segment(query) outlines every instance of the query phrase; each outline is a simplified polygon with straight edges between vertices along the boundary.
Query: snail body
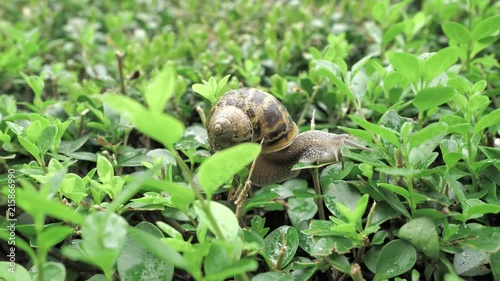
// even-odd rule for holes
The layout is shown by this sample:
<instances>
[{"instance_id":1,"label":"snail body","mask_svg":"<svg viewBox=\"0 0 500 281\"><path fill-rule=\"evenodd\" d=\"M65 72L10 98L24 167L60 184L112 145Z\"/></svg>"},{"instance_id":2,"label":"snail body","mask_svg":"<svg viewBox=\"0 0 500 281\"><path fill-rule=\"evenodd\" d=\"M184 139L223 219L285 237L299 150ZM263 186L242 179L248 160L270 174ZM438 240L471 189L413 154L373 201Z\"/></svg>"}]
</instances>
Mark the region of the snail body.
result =
<instances>
[{"instance_id":1,"label":"snail body","mask_svg":"<svg viewBox=\"0 0 500 281\"><path fill-rule=\"evenodd\" d=\"M283 105L271 94L252 88L243 88L227 92L213 106L207 119L206 126L209 140L212 150L217 151L230 147L239 143L248 142L262 143L262 152L256 160L255 166L251 180L256 186L262 186L283 181L297 176L300 171L291 171L292 166L299 162L309 164L317 162L337 162L342 159L341 148L346 145L367 150L366 148L350 140L350 136L346 134L336 134L315 130L308 131L298 134L297 126Z\"/></svg>"}]
</instances>

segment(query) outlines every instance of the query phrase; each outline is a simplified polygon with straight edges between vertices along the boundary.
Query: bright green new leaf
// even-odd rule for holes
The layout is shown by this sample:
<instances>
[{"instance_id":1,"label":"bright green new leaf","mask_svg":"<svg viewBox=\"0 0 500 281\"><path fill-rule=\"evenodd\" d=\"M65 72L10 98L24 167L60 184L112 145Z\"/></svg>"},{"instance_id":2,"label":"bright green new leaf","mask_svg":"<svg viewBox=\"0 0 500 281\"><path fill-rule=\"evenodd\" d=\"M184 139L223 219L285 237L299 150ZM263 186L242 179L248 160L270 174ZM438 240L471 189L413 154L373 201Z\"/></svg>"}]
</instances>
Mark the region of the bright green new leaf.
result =
<instances>
[{"instance_id":1,"label":"bright green new leaf","mask_svg":"<svg viewBox=\"0 0 500 281\"><path fill-rule=\"evenodd\" d=\"M177 142L182 136L184 132L184 126L182 122L175 118L169 115L160 112L144 111L137 115L133 122L138 130L149 136L157 141L161 143L168 148L172 148L175 142Z\"/></svg>"},{"instance_id":2,"label":"bright green new leaf","mask_svg":"<svg viewBox=\"0 0 500 281\"><path fill-rule=\"evenodd\" d=\"M500 123L500 109L497 109L484 116L478 121L474 127L474 134L476 134L489 127Z\"/></svg>"},{"instance_id":3,"label":"bright green new leaf","mask_svg":"<svg viewBox=\"0 0 500 281\"><path fill-rule=\"evenodd\" d=\"M111 182L113 177L114 177L114 171L113 166L109 160L105 157L101 155L99 155L97 159L97 173L101 182L104 183L109 183Z\"/></svg>"},{"instance_id":4,"label":"bright green new leaf","mask_svg":"<svg viewBox=\"0 0 500 281\"><path fill-rule=\"evenodd\" d=\"M146 89L144 94L145 100L149 109L153 112L158 113L162 113L168 100L175 91L176 77L176 73L174 65L169 63L170 64L165 65L161 71L157 74L149 84Z\"/></svg>"},{"instance_id":5,"label":"bright green new leaf","mask_svg":"<svg viewBox=\"0 0 500 281\"><path fill-rule=\"evenodd\" d=\"M28 127L24 129L25 135L31 142L36 143L38 138L40 135L43 129L44 129L49 126L43 126L41 121L39 120L34 120Z\"/></svg>"},{"instance_id":6,"label":"bright green new leaf","mask_svg":"<svg viewBox=\"0 0 500 281\"><path fill-rule=\"evenodd\" d=\"M105 95L98 96L99 99L122 114L126 118L133 122L137 114L146 110L140 103L130 97L113 94L107 94Z\"/></svg>"},{"instance_id":7,"label":"bright green new leaf","mask_svg":"<svg viewBox=\"0 0 500 281\"><path fill-rule=\"evenodd\" d=\"M377 281L383 280L395 277L408 271L413 267L416 261L416 251L413 245L403 240L393 240L384 246L379 254L376 266L376 274L374 280Z\"/></svg>"},{"instance_id":8,"label":"bright green new leaf","mask_svg":"<svg viewBox=\"0 0 500 281\"><path fill-rule=\"evenodd\" d=\"M415 56L411 54L405 53L401 53L393 52L389 54L389 60L397 72L398 72L408 80L411 84L416 84L420 78L421 72L421 67L419 59Z\"/></svg>"},{"instance_id":9,"label":"bright green new leaf","mask_svg":"<svg viewBox=\"0 0 500 281\"><path fill-rule=\"evenodd\" d=\"M40 134L37 139L37 146L39 147L41 155L45 155L49 149L53 146L57 135L58 129L56 126L52 125L43 130Z\"/></svg>"},{"instance_id":10,"label":"bright green new leaf","mask_svg":"<svg viewBox=\"0 0 500 281\"><path fill-rule=\"evenodd\" d=\"M200 166L198 174L197 174L199 183L202 189L207 195L209 197L222 185L228 181L235 174L251 163L259 154L261 149L259 145L254 143L243 143L218 152L203 162Z\"/></svg>"},{"instance_id":11,"label":"bright green new leaf","mask_svg":"<svg viewBox=\"0 0 500 281\"><path fill-rule=\"evenodd\" d=\"M184 127L183 123L173 117L162 112L153 111L145 109L144 107L137 102L127 97L115 95L105 95L100 97L101 100L117 110L134 124L138 130L163 144L166 148L171 148L175 142L181 138L184 131Z\"/></svg>"},{"instance_id":12,"label":"bright green new leaf","mask_svg":"<svg viewBox=\"0 0 500 281\"><path fill-rule=\"evenodd\" d=\"M432 81L436 77L443 72L444 72L457 62L458 58L457 52L456 48L449 47L439 51L428 58L423 62L423 74L426 82L428 83Z\"/></svg>"},{"instance_id":13,"label":"bright green new leaf","mask_svg":"<svg viewBox=\"0 0 500 281\"><path fill-rule=\"evenodd\" d=\"M439 87L426 88L417 93L416 97L413 101L413 105L420 111L424 111L438 106L447 102L453 97L454 93L453 89L449 87L443 87L439 86Z\"/></svg>"},{"instance_id":14,"label":"bright green new leaf","mask_svg":"<svg viewBox=\"0 0 500 281\"><path fill-rule=\"evenodd\" d=\"M66 267L61 263L49 261L50 262L47 262L42 265L43 271L43 280L58 281L63 281L67 280L66 277ZM35 273L32 280L38 280L38 273Z\"/></svg>"},{"instance_id":15,"label":"bright green new leaf","mask_svg":"<svg viewBox=\"0 0 500 281\"><path fill-rule=\"evenodd\" d=\"M36 98L39 99L44 88L44 77L40 76L29 76L22 72L20 72L20 73L24 80L34 92Z\"/></svg>"},{"instance_id":16,"label":"bright green new leaf","mask_svg":"<svg viewBox=\"0 0 500 281\"><path fill-rule=\"evenodd\" d=\"M414 219L402 226L399 232L399 237L404 239L412 243L415 247L421 251L426 255L431 258L435 259L439 258L440 245L439 244L439 238L434 224L431 219L424 217Z\"/></svg>"},{"instance_id":17,"label":"bright green new leaf","mask_svg":"<svg viewBox=\"0 0 500 281\"><path fill-rule=\"evenodd\" d=\"M37 241L41 243L37 246L41 248L39 249L47 250L51 247L58 243L62 241L69 235L73 233L73 228L67 226L61 225L51 225L53 226L46 227L39 236Z\"/></svg>"},{"instance_id":18,"label":"bright green new leaf","mask_svg":"<svg viewBox=\"0 0 500 281\"><path fill-rule=\"evenodd\" d=\"M177 240L181 240L182 241L184 240L182 234L172 226L161 221L157 221L156 224L158 227L160 229L169 236Z\"/></svg>"},{"instance_id":19,"label":"bright green new leaf","mask_svg":"<svg viewBox=\"0 0 500 281\"><path fill-rule=\"evenodd\" d=\"M27 138L20 136L18 136L18 139L20 143L23 147L24 148L40 163L41 161L40 155L40 151L38 147L29 140Z\"/></svg>"},{"instance_id":20,"label":"bright green new leaf","mask_svg":"<svg viewBox=\"0 0 500 281\"><path fill-rule=\"evenodd\" d=\"M483 20L473 28L472 33L472 40L477 41L488 36L492 35L500 29L500 15L496 15L490 17Z\"/></svg>"},{"instance_id":21,"label":"bright green new leaf","mask_svg":"<svg viewBox=\"0 0 500 281\"><path fill-rule=\"evenodd\" d=\"M216 100L215 93L212 92L210 88L206 85L202 84L197 83L199 84L194 84L192 87L193 91L199 94L207 99L213 104Z\"/></svg>"},{"instance_id":22,"label":"bright green new leaf","mask_svg":"<svg viewBox=\"0 0 500 281\"><path fill-rule=\"evenodd\" d=\"M316 71L317 74L327 78L336 86L353 102L355 102L355 98L353 94L348 87L345 82L344 82L339 78L335 74L331 69L331 67L326 67L322 64L318 64L318 68Z\"/></svg>"},{"instance_id":23,"label":"bright green new leaf","mask_svg":"<svg viewBox=\"0 0 500 281\"><path fill-rule=\"evenodd\" d=\"M429 125L421 130L409 136L409 140L410 148L415 148L425 143L426 145L431 147L427 152L433 151L435 147L439 144L441 140L446 134L448 125L445 123L440 122L434 123Z\"/></svg>"},{"instance_id":24,"label":"bright green new leaf","mask_svg":"<svg viewBox=\"0 0 500 281\"><path fill-rule=\"evenodd\" d=\"M400 143L397 134L393 131L387 128L369 122L357 116L353 115L349 115L350 118L357 124L366 130L371 132L374 134L398 147L400 146Z\"/></svg>"},{"instance_id":25,"label":"bright green new leaf","mask_svg":"<svg viewBox=\"0 0 500 281\"><path fill-rule=\"evenodd\" d=\"M368 204L369 196L368 194L364 194L360 199L356 205L356 206L354 210L350 215L350 219L349 217L350 222L354 223L358 223L361 219L366 210L367 204Z\"/></svg>"},{"instance_id":26,"label":"bright green new leaf","mask_svg":"<svg viewBox=\"0 0 500 281\"><path fill-rule=\"evenodd\" d=\"M449 39L454 40L459 43L461 44L465 44L471 41L471 35L468 29L463 25L459 23L453 22L447 22L442 25L443 30L446 35L447 35Z\"/></svg>"},{"instance_id":27,"label":"bright green new leaf","mask_svg":"<svg viewBox=\"0 0 500 281\"><path fill-rule=\"evenodd\" d=\"M14 267L12 267L10 262L6 261L0 261L0 280L9 281L31 280L33 280L32 279L29 273L23 266L16 263L15 262Z\"/></svg>"},{"instance_id":28,"label":"bright green new leaf","mask_svg":"<svg viewBox=\"0 0 500 281\"><path fill-rule=\"evenodd\" d=\"M195 210L198 215L199 222L207 225L211 232L217 235L219 234L217 230L220 230L223 237L218 238L231 241L235 241L239 237L239 233L241 229L239 225L238 221L234 213L227 207L217 202L211 201L206 201L205 204L209 204L209 209L215 220L215 225L211 223L213 222L209 219L208 215L202 207L202 203L199 201L194 202Z\"/></svg>"}]
</instances>

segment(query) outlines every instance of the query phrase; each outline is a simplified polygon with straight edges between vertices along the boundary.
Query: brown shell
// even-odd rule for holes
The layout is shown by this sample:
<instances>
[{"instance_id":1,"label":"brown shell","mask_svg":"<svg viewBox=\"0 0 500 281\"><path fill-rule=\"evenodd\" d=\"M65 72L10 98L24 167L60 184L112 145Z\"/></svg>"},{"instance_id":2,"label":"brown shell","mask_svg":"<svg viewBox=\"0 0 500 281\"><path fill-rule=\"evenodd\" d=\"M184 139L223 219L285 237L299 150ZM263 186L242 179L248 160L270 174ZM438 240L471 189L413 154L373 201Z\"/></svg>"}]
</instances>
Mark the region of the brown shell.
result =
<instances>
[{"instance_id":1,"label":"brown shell","mask_svg":"<svg viewBox=\"0 0 500 281\"><path fill-rule=\"evenodd\" d=\"M290 145L297 135L298 131L297 126L285 108L275 97L268 93L252 88L242 88L227 92L214 104L208 117L206 124L209 140L213 150L219 150L244 142L253 142L260 143L263 137L264 139L262 153L268 153L280 150Z\"/></svg>"}]
</instances>

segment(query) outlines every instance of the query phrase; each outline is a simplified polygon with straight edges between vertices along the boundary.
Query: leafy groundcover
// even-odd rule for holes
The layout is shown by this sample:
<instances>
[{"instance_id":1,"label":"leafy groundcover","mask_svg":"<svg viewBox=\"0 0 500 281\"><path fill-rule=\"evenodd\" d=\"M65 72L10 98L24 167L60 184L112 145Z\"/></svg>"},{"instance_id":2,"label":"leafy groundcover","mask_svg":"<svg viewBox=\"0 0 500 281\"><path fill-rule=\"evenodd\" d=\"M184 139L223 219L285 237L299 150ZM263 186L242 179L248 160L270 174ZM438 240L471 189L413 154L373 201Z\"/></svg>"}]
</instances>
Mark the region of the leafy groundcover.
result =
<instances>
[{"instance_id":1,"label":"leafy groundcover","mask_svg":"<svg viewBox=\"0 0 500 281\"><path fill-rule=\"evenodd\" d=\"M384 1L268 1L126 0L24 1L0 1L0 241L0 280L357 280L500 280L499 175L500 162L499 51L500 6L497 1L474 0ZM294 167L302 170L299 177L260 189L245 184L250 164L260 152L259 144L242 144L211 155L203 122L212 104L223 92L245 86L256 87L273 94L284 104L302 131L310 129L313 118L317 129L350 134L374 152L343 149L344 162L322 166Z\"/></svg>"}]
</instances>

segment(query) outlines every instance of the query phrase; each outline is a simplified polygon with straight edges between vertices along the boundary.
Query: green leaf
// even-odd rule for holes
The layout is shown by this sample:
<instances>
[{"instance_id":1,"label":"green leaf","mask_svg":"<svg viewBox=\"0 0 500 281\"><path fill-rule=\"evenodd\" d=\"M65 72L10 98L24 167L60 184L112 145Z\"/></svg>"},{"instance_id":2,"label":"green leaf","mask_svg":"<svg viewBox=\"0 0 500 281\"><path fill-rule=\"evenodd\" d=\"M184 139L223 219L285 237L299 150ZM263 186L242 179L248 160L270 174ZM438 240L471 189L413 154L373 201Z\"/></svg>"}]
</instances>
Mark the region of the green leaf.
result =
<instances>
[{"instance_id":1,"label":"green leaf","mask_svg":"<svg viewBox=\"0 0 500 281\"><path fill-rule=\"evenodd\" d=\"M100 99L121 113L126 118L135 125L138 130L161 143L168 148L172 148L175 142L182 137L184 130L184 124L172 116L159 112L151 111L146 109L136 101L128 97L108 94L109 95L99 96Z\"/></svg>"},{"instance_id":2,"label":"green leaf","mask_svg":"<svg viewBox=\"0 0 500 281\"><path fill-rule=\"evenodd\" d=\"M209 218L209 215L205 211L200 201L196 201L194 204L195 210L198 215L199 222L207 225L211 232L217 235L220 233L217 230L218 228L223 236L218 238L231 241L235 241L239 237L239 233L241 230L237 219L234 213L227 207L217 202L211 201L207 201L203 204L209 204L209 210L215 220L215 226Z\"/></svg>"},{"instance_id":3,"label":"green leaf","mask_svg":"<svg viewBox=\"0 0 500 281\"><path fill-rule=\"evenodd\" d=\"M18 281L25 280L27 281L32 279L29 273L23 266L16 263L13 264L14 266L9 262L5 261L0 261L0 279L6 281Z\"/></svg>"},{"instance_id":4,"label":"green leaf","mask_svg":"<svg viewBox=\"0 0 500 281\"><path fill-rule=\"evenodd\" d=\"M349 217L349 221L352 223L359 223L364 213L365 213L369 198L368 194L363 194L363 195L357 203L355 208L353 212L351 213Z\"/></svg>"},{"instance_id":5,"label":"green leaf","mask_svg":"<svg viewBox=\"0 0 500 281\"><path fill-rule=\"evenodd\" d=\"M328 67L331 62L318 61L318 65L316 71L314 72L319 75L327 78L336 86L353 102L355 102L355 98L345 82L344 82L339 78L337 76L333 70L332 71L332 67ZM326 66L325 67L325 63L330 63ZM319 63L319 62L324 62L320 64Z\"/></svg>"},{"instance_id":6,"label":"green leaf","mask_svg":"<svg viewBox=\"0 0 500 281\"><path fill-rule=\"evenodd\" d=\"M290 274L282 272L266 272L264 273L260 273L252 277L251 281L267 281L271 280L282 281L295 281L294 277Z\"/></svg>"},{"instance_id":7,"label":"green leaf","mask_svg":"<svg viewBox=\"0 0 500 281\"><path fill-rule=\"evenodd\" d=\"M29 76L22 72L20 72L20 73L24 80L29 86L33 91L36 98L40 98L41 95L44 88L44 77L40 76Z\"/></svg>"},{"instance_id":8,"label":"green leaf","mask_svg":"<svg viewBox=\"0 0 500 281\"><path fill-rule=\"evenodd\" d=\"M20 188L16 190L17 202L20 208L31 214L43 213L57 219L64 221L71 222L75 224L80 224L84 221L84 217L76 212L68 206L64 205L58 200L52 200L48 201L45 197L40 196L40 194L36 193L24 188Z\"/></svg>"},{"instance_id":9,"label":"green leaf","mask_svg":"<svg viewBox=\"0 0 500 281\"><path fill-rule=\"evenodd\" d=\"M299 244L299 239L297 231L294 227L288 226L281 226L269 234L265 239L265 246L264 250L262 254L265 258L270 268L274 268L281 269L285 268L287 264L291 261L294 256ZM277 265L279 259L282 261L281 264Z\"/></svg>"},{"instance_id":10,"label":"green leaf","mask_svg":"<svg viewBox=\"0 0 500 281\"><path fill-rule=\"evenodd\" d=\"M251 258L244 258L235 262L231 262L231 264L220 270L215 272L207 273L205 277L208 280L225 280L231 277L238 276L247 272L254 271L258 268L259 264L255 259ZM220 263L220 259L215 262ZM210 256L206 258L208 259L210 257Z\"/></svg>"},{"instance_id":11,"label":"green leaf","mask_svg":"<svg viewBox=\"0 0 500 281\"><path fill-rule=\"evenodd\" d=\"M452 88L448 87L434 87L430 88L426 88L417 93L416 97L413 101L413 105L420 111L424 111L438 106L450 100L454 96L454 92Z\"/></svg>"},{"instance_id":12,"label":"green leaf","mask_svg":"<svg viewBox=\"0 0 500 281\"><path fill-rule=\"evenodd\" d=\"M414 245L417 249L421 251L426 255L434 259L438 259L440 250L439 239L435 226L431 220L422 216L421 218L414 219L402 226L399 231L398 236L408 241Z\"/></svg>"},{"instance_id":13,"label":"green leaf","mask_svg":"<svg viewBox=\"0 0 500 281\"><path fill-rule=\"evenodd\" d=\"M393 52L389 54L389 60L390 62L396 70L398 72L408 80L411 84L416 84L420 78L421 72L421 67L420 62L417 57L411 54L405 53L401 53Z\"/></svg>"},{"instance_id":14,"label":"green leaf","mask_svg":"<svg viewBox=\"0 0 500 281\"><path fill-rule=\"evenodd\" d=\"M489 127L500 123L500 108L498 108L488 114L484 116L478 121L474 127L474 134L476 134Z\"/></svg>"},{"instance_id":15,"label":"green leaf","mask_svg":"<svg viewBox=\"0 0 500 281\"><path fill-rule=\"evenodd\" d=\"M105 272L111 272L121 251L126 238L128 224L125 219L115 213L107 212L98 212L88 215L82 227L82 236L83 240L78 247L67 246L63 248L63 254L72 259L86 262L99 267Z\"/></svg>"},{"instance_id":16,"label":"green leaf","mask_svg":"<svg viewBox=\"0 0 500 281\"><path fill-rule=\"evenodd\" d=\"M489 255L484 252L472 249L464 248L463 251L455 255L453 261L453 266L457 274L464 276L474 276L483 275L491 271L489 269L486 265L489 263Z\"/></svg>"},{"instance_id":17,"label":"green leaf","mask_svg":"<svg viewBox=\"0 0 500 281\"><path fill-rule=\"evenodd\" d=\"M175 118L169 115L159 112L145 111L140 112L136 114L136 115L132 122L134 123L138 130L149 136L157 141L161 143L168 148L172 148L175 142L176 142L182 137L184 130L184 126L182 122Z\"/></svg>"},{"instance_id":18,"label":"green leaf","mask_svg":"<svg viewBox=\"0 0 500 281\"><path fill-rule=\"evenodd\" d=\"M222 185L232 178L232 176L248 165L257 157L260 152L260 147L258 144L250 143L243 143L218 152L203 162L200 166L198 174L197 174L199 183L202 189L207 195L209 197Z\"/></svg>"},{"instance_id":19,"label":"green leaf","mask_svg":"<svg viewBox=\"0 0 500 281\"><path fill-rule=\"evenodd\" d=\"M146 89L144 94L145 100L149 108L152 112L159 113L163 112L164 109L167 102L175 90L176 78L176 73L175 68L173 64L169 63L170 64L165 65L161 71L157 74L149 84Z\"/></svg>"},{"instance_id":20,"label":"green leaf","mask_svg":"<svg viewBox=\"0 0 500 281\"><path fill-rule=\"evenodd\" d=\"M37 240L39 241L39 245L40 249L47 250L51 247L58 243L62 241L69 235L73 233L73 229L71 227L60 225L55 225L47 227L46 227L39 236Z\"/></svg>"},{"instance_id":21,"label":"green leaf","mask_svg":"<svg viewBox=\"0 0 500 281\"><path fill-rule=\"evenodd\" d=\"M157 221L156 224L158 227L160 229L169 236L177 240L184 240L182 234L177 230L173 227L161 221Z\"/></svg>"},{"instance_id":22,"label":"green leaf","mask_svg":"<svg viewBox=\"0 0 500 281\"><path fill-rule=\"evenodd\" d=\"M350 211L352 211L356 208L356 204L360 201L361 195L357 189L351 186L345 181L338 181L327 185L323 185L322 193L324 196L325 205L333 215L339 218L344 218L344 216L338 208L337 204L341 204L349 208Z\"/></svg>"},{"instance_id":23,"label":"green leaf","mask_svg":"<svg viewBox=\"0 0 500 281\"><path fill-rule=\"evenodd\" d=\"M459 43L462 44L466 44L471 41L471 35L468 29L463 25L459 23L453 22L447 22L442 25L443 30L446 35L447 35L449 39L454 40Z\"/></svg>"},{"instance_id":24,"label":"green leaf","mask_svg":"<svg viewBox=\"0 0 500 281\"><path fill-rule=\"evenodd\" d=\"M18 139L20 143L23 147L24 148L40 163L41 161L40 155L40 151L38 147L36 145L26 138L21 136L18 136Z\"/></svg>"},{"instance_id":25,"label":"green leaf","mask_svg":"<svg viewBox=\"0 0 500 281\"><path fill-rule=\"evenodd\" d=\"M165 262L181 269L188 269L189 265L183 256L161 241L158 237L152 234L141 229L135 228L129 228L128 231L130 236L141 243L143 247L147 248L151 253L160 259Z\"/></svg>"},{"instance_id":26,"label":"green leaf","mask_svg":"<svg viewBox=\"0 0 500 281\"><path fill-rule=\"evenodd\" d=\"M81 177L73 173L69 173L64 175L64 179L59 188L59 190L63 195L71 200L77 204L79 204L83 198L84 198L88 195L88 191L86 189L84 181Z\"/></svg>"},{"instance_id":27,"label":"green leaf","mask_svg":"<svg viewBox=\"0 0 500 281\"><path fill-rule=\"evenodd\" d=\"M393 131L387 128L369 122L357 116L353 115L349 115L350 118L357 124L366 130L367 130L378 136L382 139L383 139L391 143L397 147L400 147L400 143L397 134Z\"/></svg>"},{"instance_id":28,"label":"green leaf","mask_svg":"<svg viewBox=\"0 0 500 281\"><path fill-rule=\"evenodd\" d=\"M472 230L467 236L464 240L463 245L469 248L474 249L488 253L498 253L500 250L500 227L489 227L487 226Z\"/></svg>"},{"instance_id":29,"label":"green leaf","mask_svg":"<svg viewBox=\"0 0 500 281\"><path fill-rule=\"evenodd\" d=\"M393 192L398 194L403 197L408 201L410 196L409 192L405 189L399 186L391 184L385 183L378 183L377 185L382 187Z\"/></svg>"},{"instance_id":30,"label":"green leaf","mask_svg":"<svg viewBox=\"0 0 500 281\"><path fill-rule=\"evenodd\" d=\"M42 280L47 281L65 281L66 279L66 269L64 265L62 263L54 262L48 261L50 262L47 262L42 265L43 271L43 276ZM32 280L39 280L38 277L38 273L35 273Z\"/></svg>"},{"instance_id":31,"label":"green leaf","mask_svg":"<svg viewBox=\"0 0 500 281\"><path fill-rule=\"evenodd\" d=\"M425 148L425 153L429 153L433 151L436 146L440 143L442 139L446 134L448 125L445 123L440 122L431 124L419 131L412 135L411 135L409 143L411 148L416 148L420 146L425 146L420 148L422 149Z\"/></svg>"},{"instance_id":32,"label":"green leaf","mask_svg":"<svg viewBox=\"0 0 500 281\"><path fill-rule=\"evenodd\" d=\"M102 183L111 183L114 176L114 170L113 166L109 160L105 157L101 155L99 155L97 159L97 172L99 179Z\"/></svg>"},{"instance_id":33,"label":"green leaf","mask_svg":"<svg viewBox=\"0 0 500 281\"><path fill-rule=\"evenodd\" d=\"M207 99L213 104L217 99L215 95L216 94L211 91L210 87L207 86L203 84L194 84L192 87L193 91L199 94Z\"/></svg>"},{"instance_id":34,"label":"green leaf","mask_svg":"<svg viewBox=\"0 0 500 281\"><path fill-rule=\"evenodd\" d=\"M317 205L312 198L291 198L287 200L288 205L287 212L291 222L293 226L298 226L299 222L311 219L314 217L318 209Z\"/></svg>"},{"instance_id":35,"label":"green leaf","mask_svg":"<svg viewBox=\"0 0 500 281\"><path fill-rule=\"evenodd\" d=\"M423 62L424 70L423 72L425 80L428 83L432 81L436 77L447 70L458 61L458 57L456 48L449 47L441 50L434 54L428 58Z\"/></svg>"},{"instance_id":36,"label":"green leaf","mask_svg":"<svg viewBox=\"0 0 500 281\"><path fill-rule=\"evenodd\" d=\"M384 246L381 251L378 258L376 268L376 274L374 280L377 281L392 278L408 271L413 267L416 261L416 251L413 245L403 240L393 240Z\"/></svg>"},{"instance_id":37,"label":"green leaf","mask_svg":"<svg viewBox=\"0 0 500 281\"><path fill-rule=\"evenodd\" d=\"M173 280L174 266L166 261L153 255L143 244L141 240L137 240L134 236L129 235L126 239L122 250L117 260L117 270L122 281L129 280L131 281L144 279L151 280ZM152 224L148 222L142 222L137 225L134 228L148 233L157 238L163 238L162 232Z\"/></svg>"},{"instance_id":38,"label":"green leaf","mask_svg":"<svg viewBox=\"0 0 500 281\"><path fill-rule=\"evenodd\" d=\"M490 36L494 34L499 30L500 26L500 15L496 15L490 17L483 20L473 28L472 33L472 40L474 41L478 41L483 38Z\"/></svg>"}]
</instances>

